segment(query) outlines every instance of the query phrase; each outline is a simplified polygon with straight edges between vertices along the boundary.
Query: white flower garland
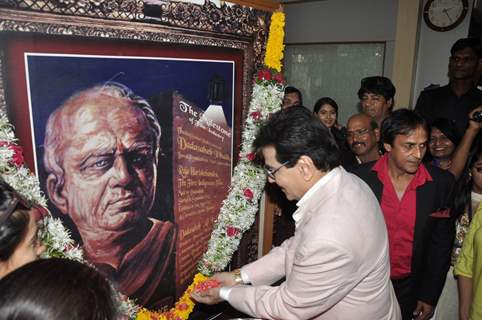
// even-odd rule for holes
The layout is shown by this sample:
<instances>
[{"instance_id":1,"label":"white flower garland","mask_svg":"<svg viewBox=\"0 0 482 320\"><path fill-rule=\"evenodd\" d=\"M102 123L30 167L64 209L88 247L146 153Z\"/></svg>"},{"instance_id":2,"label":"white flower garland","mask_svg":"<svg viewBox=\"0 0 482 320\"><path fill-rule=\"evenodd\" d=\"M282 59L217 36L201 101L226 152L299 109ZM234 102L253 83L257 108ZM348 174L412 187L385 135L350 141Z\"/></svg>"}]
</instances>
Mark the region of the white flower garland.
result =
<instances>
[{"instance_id":1,"label":"white flower garland","mask_svg":"<svg viewBox=\"0 0 482 320\"><path fill-rule=\"evenodd\" d=\"M266 181L266 175L263 169L254 165L254 151L252 145L259 127L267 120L270 115L280 109L284 91L283 80L281 75L273 77L269 69L259 71L254 83L251 101L242 135L242 140L239 161L234 171L228 196L223 202L210 239L208 244L208 248L198 265L198 271L208 276L214 272L224 270L231 260L233 254L237 249L243 233L249 229L253 223L259 207L259 200L263 192Z\"/></svg>"}]
</instances>

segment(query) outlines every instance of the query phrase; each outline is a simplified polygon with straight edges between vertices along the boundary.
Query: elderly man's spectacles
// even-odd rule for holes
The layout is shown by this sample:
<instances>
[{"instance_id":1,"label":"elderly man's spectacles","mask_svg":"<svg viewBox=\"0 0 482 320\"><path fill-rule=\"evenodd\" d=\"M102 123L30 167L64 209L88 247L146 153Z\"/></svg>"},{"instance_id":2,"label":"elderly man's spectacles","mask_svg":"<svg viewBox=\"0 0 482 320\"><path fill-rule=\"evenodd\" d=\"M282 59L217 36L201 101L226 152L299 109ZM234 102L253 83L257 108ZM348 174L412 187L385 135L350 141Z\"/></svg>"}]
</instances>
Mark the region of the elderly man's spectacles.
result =
<instances>
[{"instance_id":1,"label":"elderly man's spectacles","mask_svg":"<svg viewBox=\"0 0 482 320\"><path fill-rule=\"evenodd\" d=\"M349 131L346 133L346 137L351 139L355 137L361 137L365 135L371 131L371 129L365 128L366 129L361 129L353 131Z\"/></svg>"},{"instance_id":2,"label":"elderly man's spectacles","mask_svg":"<svg viewBox=\"0 0 482 320\"><path fill-rule=\"evenodd\" d=\"M9 185L5 181L0 180L0 225L9 218L12 213L19 207L23 207L25 209L30 209L33 207L33 203L29 201L16 191Z\"/></svg>"},{"instance_id":3,"label":"elderly man's spectacles","mask_svg":"<svg viewBox=\"0 0 482 320\"><path fill-rule=\"evenodd\" d=\"M283 167L290 163L290 161L286 161L277 168L275 169L269 168L271 167L264 166L264 169L268 177L272 179L276 179L275 174Z\"/></svg>"}]
</instances>

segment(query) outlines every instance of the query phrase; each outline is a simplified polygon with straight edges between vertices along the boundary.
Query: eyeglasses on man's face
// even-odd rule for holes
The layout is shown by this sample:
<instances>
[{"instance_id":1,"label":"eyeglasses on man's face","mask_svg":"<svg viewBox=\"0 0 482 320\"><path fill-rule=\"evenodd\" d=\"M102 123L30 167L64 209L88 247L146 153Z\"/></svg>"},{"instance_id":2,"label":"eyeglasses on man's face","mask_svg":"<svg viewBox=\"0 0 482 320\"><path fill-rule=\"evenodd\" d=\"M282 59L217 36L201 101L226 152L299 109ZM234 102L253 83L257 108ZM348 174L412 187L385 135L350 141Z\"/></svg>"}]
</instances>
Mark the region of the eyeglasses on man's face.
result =
<instances>
[{"instance_id":1,"label":"eyeglasses on man's face","mask_svg":"<svg viewBox=\"0 0 482 320\"><path fill-rule=\"evenodd\" d=\"M275 174L283 167L290 163L290 161L287 161L283 163L278 167L279 168L273 169L265 165L264 168L265 171L268 177L272 179L276 179Z\"/></svg>"},{"instance_id":2,"label":"eyeglasses on man's face","mask_svg":"<svg viewBox=\"0 0 482 320\"><path fill-rule=\"evenodd\" d=\"M367 134L371 131L371 129L365 128L364 129L360 129L353 131L349 131L346 133L346 137L350 139L352 139L355 137L361 137Z\"/></svg>"}]
</instances>

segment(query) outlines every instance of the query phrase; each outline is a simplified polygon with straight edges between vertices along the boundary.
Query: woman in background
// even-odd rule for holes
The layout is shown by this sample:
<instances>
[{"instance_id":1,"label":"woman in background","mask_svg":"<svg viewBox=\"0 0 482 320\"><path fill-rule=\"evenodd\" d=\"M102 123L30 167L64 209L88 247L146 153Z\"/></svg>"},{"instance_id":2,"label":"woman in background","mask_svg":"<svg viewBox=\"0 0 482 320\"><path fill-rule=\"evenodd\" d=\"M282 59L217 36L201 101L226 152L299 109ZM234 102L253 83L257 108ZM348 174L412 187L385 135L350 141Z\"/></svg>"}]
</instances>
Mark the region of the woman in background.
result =
<instances>
[{"instance_id":1,"label":"woman in background","mask_svg":"<svg viewBox=\"0 0 482 320\"><path fill-rule=\"evenodd\" d=\"M38 258L45 249L38 238L38 230L37 221L46 213L45 209L27 200L4 181L0 177L0 279L12 271L21 266Z\"/></svg>"},{"instance_id":2,"label":"woman in background","mask_svg":"<svg viewBox=\"0 0 482 320\"><path fill-rule=\"evenodd\" d=\"M429 142L428 147L432 165L436 166L444 170L448 170L452 163L452 159L456 148L461 139L457 136L455 124L449 120L444 118L440 118L435 120L431 127Z\"/></svg>"},{"instance_id":3,"label":"woman in background","mask_svg":"<svg viewBox=\"0 0 482 320\"><path fill-rule=\"evenodd\" d=\"M341 164L346 168L356 166L358 163L356 158L349 148L346 141L346 129L338 124L338 106L336 102L332 99L328 97L322 97L315 103L314 107L313 112L320 120L323 124L330 132L338 146L341 152Z\"/></svg>"},{"instance_id":4,"label":"woman in background","mask_svg":"<svg viewBox=\"0 0 482 320\"><path fill-rule=\"evenodd\" d=\"M117 295L107 280L97 271L91 267L72 260L52 258L54 259L41 259L27 264L15 270L0 280L0 320L58 320L62 319L77 320L104 320L127 319L121 316L118 308L119 304Z\"/></svg>"},{"instance_id":5,"label":"woman in background","mask_svg":"<svg viewBox=\"0 0 482 320\"><path fill-rule=\"evenodd\" d=\"M329 130L335 139L340 148L346 144L345 139L346 137L345 128L340 126L337 119L338 115L338 105L334 100L329 97L322 97L315 103L313 111L314 113L320 120Z\"/></svg>"},{"instance_id":6,"label":"woman in background","mask_svg":"<svg viewBox=\"0 0 482 320\"><path fill-rule=\"evenodd\" d=\"M481 140L476 140L482 124L471 120L460 142L456 137L453 125L449 120L439 119L434 122L429 143L429 150L433 157L432 164L451 172L457 179L454 191L454 206L452 210L452 216L456 217L456 231L454 245L451 258L451 266L448 273L443 291L437 305L433 320L447 320L458 319L460 305L457 285L458 281L454 276L454 266L458 258L474 214L482 198L482 181L477 179L480 174L476 169L482 151ZM469 118L472 119L473 113L482 108L478 107L471 112Z\"/></svg>"},{"instance_id":7,"label":"woman in background","mask_svg":"<svg viewBox=\"0 0 482 320\"><path fill-rule=\"evenodd\" d=\"M461 320L478 319L482 319L482 204L482 145L480 143L478 149L469 163L470 173L469 181L465 190L460 193L461 203L455 203L456 208L465 202L467 207L464 213L459 220L457 225L456 244L454 249L457 259L454 273L457 277L459 293L459 316ZM457 244L461 235L463 235L463 246Z\"/></svg>"}]
</instances>

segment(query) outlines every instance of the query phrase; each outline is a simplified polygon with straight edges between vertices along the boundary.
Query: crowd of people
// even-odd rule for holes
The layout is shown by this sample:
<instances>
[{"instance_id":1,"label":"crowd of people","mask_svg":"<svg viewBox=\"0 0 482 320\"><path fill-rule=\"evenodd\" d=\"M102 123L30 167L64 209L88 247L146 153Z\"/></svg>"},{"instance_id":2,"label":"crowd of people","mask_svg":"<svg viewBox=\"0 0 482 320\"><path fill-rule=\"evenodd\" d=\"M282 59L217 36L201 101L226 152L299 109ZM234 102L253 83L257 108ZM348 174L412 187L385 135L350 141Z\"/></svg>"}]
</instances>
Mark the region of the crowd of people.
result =
<instances>
[{"instance_id":1,"label":"crowd of people","mask_svg":"<svg viewBox=\"0 0 482 320\"><path fill-rule=\"evenodd\" d=\"M421 93L414 110L407 108L394 108L396 88L387 77L373 76L362 79L358 92L360 112L349 117L346 126L338 122L339 105L330 97L319 98L311 110L303 105L301 91L293 87L286 87L282 110L272 115L257 134L254 143L258 164L264 168L268 182L278 186L289 201L295 202L293 216L294 234L261 258L234 271L217 273L213 277L221 286L191 293L192 298L202 303L213 304L226 301L241 312L263 319L320 319L405 320L452 319L469 320L482 319L482 153L482 91L475 86L482 70L482 45L477 39L459 39L452 47L448 67L449 83L445 86L428 88ZM117 294L102 273L87 265L60 259L38 259L45 249L39 238L38 221L48 212L39 205L27 200L0 178L0 319L117 319L120 315Z\"/></svg>"},{"instance_id":2,"label":"crowd of people","mask_svg":"<svg viewBox=\"0 0 482 320\"><path fill-rule=\"evenodd\" d=\"M451 49L448 67L449 84L442 86L430 86L421 93L414 108L401 108L394 103L396 89L390 79L382 76L372 76L362 79L358 93L360 112L349 117L345 127L338 122L339 105L330 97L319 98L311 110L303 105L301 90L287 86L281 111L273 116L258 134L254 145L270 182L276 184L286 196L296 204L292 217L295 230L279 247L275 247L265 256L237 270L213 275L223 286L192 295L196 300L210 304L226 300L237 309L255 317L271 319L399 319L407 320L448 319L472 320L482 319L482 227L482 168L482 91L475 86L482 72L482 45L478 39L464 38L455 42ZM378 217L384 223L380 228Z\"/></svg>"}]
</instances>

